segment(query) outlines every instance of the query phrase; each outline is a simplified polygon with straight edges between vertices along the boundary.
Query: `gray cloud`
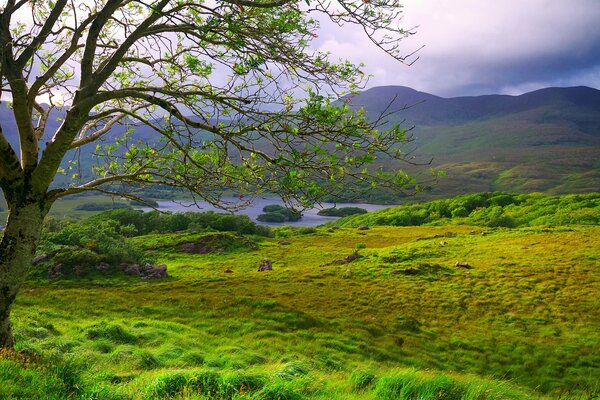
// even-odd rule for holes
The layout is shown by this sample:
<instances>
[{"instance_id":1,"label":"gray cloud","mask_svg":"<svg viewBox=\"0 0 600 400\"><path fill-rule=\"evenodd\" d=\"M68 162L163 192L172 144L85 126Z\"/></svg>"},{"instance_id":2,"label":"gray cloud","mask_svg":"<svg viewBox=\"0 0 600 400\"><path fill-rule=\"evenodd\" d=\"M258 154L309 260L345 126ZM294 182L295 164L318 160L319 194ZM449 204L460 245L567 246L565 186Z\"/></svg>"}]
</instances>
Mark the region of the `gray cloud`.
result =
<instances>
[{"instance_id":1,"label":"gray cloud","mask_svg":"<svg viewBox=\"0 0 600 400\"><path fill-rule=\"evenodd\" d=\"M323 24L319 40L315 44L321 50L331 51L332 55L368 64L367 71L375 75L368 86L387 85L403 85L443 96L501 93L515 94L547 86L562 86L585 85L600 89L600 2L596 0L573 0L568 2L557 0L505 0L501 2L476 0L405 0L404 22L406 27L419 26L417 33L402 44L407 54L424 43L426 47L419 52L420 59L411 67L403 66L372 46L359 29L349 26L340 29L331 24Z\"/></svg>"}]
</instances>

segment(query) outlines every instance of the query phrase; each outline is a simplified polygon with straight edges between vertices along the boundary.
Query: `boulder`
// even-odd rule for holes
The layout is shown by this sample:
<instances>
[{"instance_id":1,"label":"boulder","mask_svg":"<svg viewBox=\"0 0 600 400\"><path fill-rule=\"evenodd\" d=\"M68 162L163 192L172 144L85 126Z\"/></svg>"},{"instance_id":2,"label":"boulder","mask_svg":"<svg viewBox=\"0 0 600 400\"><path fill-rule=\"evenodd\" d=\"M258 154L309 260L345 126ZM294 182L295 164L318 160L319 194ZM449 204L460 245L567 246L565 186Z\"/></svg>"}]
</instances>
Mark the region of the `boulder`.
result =
<instances>
[{"instance_id":1,"label":"boulder","mask_svg":"<svg viewBox=\"0 0 600 400\"><path fill-rule=\"evenodd\" d=\"M364 231L364 230L368 230L370 229L369 227L365 225L362 225L358 227L357 230Z\"/></svg>"},{"instance_id":2,"label":"boulder","mask_svg":"<svg viewBox=\"0 0 600 400\"><path fill-rule=\"evenodd\" d=\"M103 262L101 262L95 266L96 270L103 272L104 272L108 271L111 267L110 264Z\"/></svg>"},{"instance_id":3,"label":"boulder","mask_svg":"<svg viewBox=\"0 0 600 400\"><path fill-rule=\"evenodd\" d=\"M272 263L269 259L265 258L262 260L261 261L258 270L258 272L267 271L269 271L273 269L272 267Z\"/></svg>"},{"instance_id":4,"label":"boulder","mask_svg":"<svg viewBox=\"0 0 600 400\"><path fill-rule=\"evenodd\" d=\"M133 264L131 265L127 265L123 270L123 272L129 275L138 276L140 275L140 265L138 264Z\"/></svg>"},{"instance_id":5,"label":"boulder","mask_svg":"<svg viewBox=\"0 0 600 400\"><path fill-rule=\"evenodd\" d=\"M36 265L42 262L46 261L51 257L47 254L45 253L43 254L38 256L34 258L33 259L31 263L33 264L31 265Z\"/></svg>"},{"instance_id":6,"label":"boulder","mask_svg":"<svg viewBox=\"0 0 600 400\"><path fill-rule=\"evenodd\" d=\"M355 252L351 254L343 258L344 259L335 260L329 263L325 264L321 266L339 265L347 264L356 260L360 257L358 253L359 252Z\"/></svg>"},{"instance_id":7,"label":"boulder","mask_svg":"<svg viewBox=\"0 0 600 400\"><path fill-rule=\"evenodd\" d=\"M159 279L168 277L167 270L167 266L164 264L154 266L150 264L145 264L141 270L141 279Z\"/></svg>"},{"instance_id":8,"label":"boulder","mask_svg":"<svg viewBox=\"0 0 600 400\"><path fill-rule=\"evenodd\" d=\"M467 262L456 262L455 265L455 267L463 268L467 269L471 269L474 267L470 266Z\"/></svg>"},{"instance_id":9,"label":"boulder","mask_svg":"<svg viewBox=\"0 0 600 400\"><path fill-rule=\"evenodd\" d=\"M353 253L345 257L343 260L345 263L349 263L358 259L359 258L359 254L356 252Z\"/></svg>"}]
</instances>

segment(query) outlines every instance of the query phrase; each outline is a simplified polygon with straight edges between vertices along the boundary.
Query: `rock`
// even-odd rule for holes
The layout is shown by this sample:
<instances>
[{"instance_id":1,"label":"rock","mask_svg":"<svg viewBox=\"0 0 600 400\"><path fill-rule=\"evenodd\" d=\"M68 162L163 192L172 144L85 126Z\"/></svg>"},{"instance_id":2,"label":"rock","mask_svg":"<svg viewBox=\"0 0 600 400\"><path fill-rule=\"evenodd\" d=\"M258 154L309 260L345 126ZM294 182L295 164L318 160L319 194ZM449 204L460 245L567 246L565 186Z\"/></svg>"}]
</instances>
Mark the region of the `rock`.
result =
<instances>
[{"instance_id":1,"label":"rock","mask_svg":"<svg viewBox=\"0 0 600 400\"><path fill-rule=\"evenodd\" d=\"M438 245L442 247L447 245L449 243L445 241L440 241L439 243L440 244Z\"/></svg>"},{"instance_id":2,"label":"rock","mask_svg":"<svg viewBox=\"0 0 600 400\"><path fill-rule=\"evenodd\" d=\"M60 277L64 275L62 270L64 266L62 263L60 263L48 268L47 275L49 279L55 279Z\"/></svg>"},{"instance_id":3,"label":"rock","mask_svg":"<svg viewBox=\"0 0 600 400\"><path fill-rule=\"evenodd\" d=\"M204 254L209 253L216 252L216 249L205 244L201 243L182 243L178 245L179 250L186 253L197 254Z\"/></svg>"},{"instance_id":4,"label":"rock","mask_svg":"<svg viewBox=\"0 0 600 400\"><path fill-rule=\"evenodd\" d=\"M142 272L141 279L159 279L168 277L167 270L167 266L164 264L154 266L150 264L145 264L141 272Z\"/></svg>"},{"instance_id":5,"label":"rock","mask_svg":"<svg viewBox=\"0 0 600 400\"><path fill-rule=\"evenodd\" d=\"M324 266L337 265L341 265L349 263L356 260L360 257L358 253L359 252L355 252L351 254L343 258L344 259L335 260L329 263L321 265Z\"/></svg>"},{"instance_id":6,"label":"rock","mask_svg":"<svg viewBox=\"0 0 600 400\"><path fill-rule=\"evenodd\" d=\"M31 265L36 265L49 259L51 257L47 254L45 253L43 254L38 256L34 258L33 259L31 263L33 264Z\"/></svg>"},{"instance_id":7,"label":"rock","mask_svg":"<svg viewBox=\"0 0 600 400\"><path fill-rule=\"evenodd\" d=\"M108 263L102 262L95 266L96 270L103 272L104 272L110 269L111 267Z\"/></svg>"},{"instance_id":8,"label":"rock","mask_svg":"<svg viewBox=\"0 0 600 400\"><path fill-rule=\"evenodd\" d=\"M138 264L131 264L133 265L129 265L124 268L123 272L129 275L138 276L140 275L140 265Z\"/></svg>"},{"instance_id":9,"label":"rock","mask_svg":"<svg viewBox=\"0 0 600 400\"><path fill-rule=\"evenodd\" d=\"M283 240L282 240L278 242L278 244L283 245L291 245L292 243L291 241Z\"/></svg>"},{"instance_id":10,"label":"rock","mask_svg":"<svg viewBox=\"0 0 600 400\"><path fill-rule=\"evenodd\" d=\"M353 261L354 261L359 258L359 254L356 252L353 253L345 257L343 260L345 263L349 263Z\"/></svg>"},{"instance_id":11,"label":"rock","mask_svg":"<svg viewBox=\"0 0 600 400\"><path fill-rule=\"evenodd\" d=\"M219 233L209 234L201 237L194 242L186 242L178 244L177 247L180 251L187 253L196 254L221 253L233 248L237 248L244 247L250 250L254 250L259 249L257 245L241 235L235 235L223 232Z\"/></svg>"},{"instance_id":12,"label":"rock","mask_svg":"<svg viewBox=\"0 0 600 400\"><path fill-rule=\"evenodd\" d=\"M231 269L227 269L223 271L225 272L223 273L231 273L235 272Z\"/></svg>"},{"instance_id":13,"label":"rock","mask_svg":"<svg viewBox=\"0 0 600 400\"><path fill-rule=\"evenodd\" d=\"M330 227L327 231L327 232L332 233L336 232L335 231L335 229L331 228Z\"/></svg>"},{"instance_id":14,"label":"rock","mask_svg":"<svg viewBox=\"0 0 600 400\"><path fill-rule=\"evenodd\" d=\"M369 227L365 225L362 225L358 227L357 230L364 231L364 230L368 230L370 229Z\"/></svg>"},{"instance_id":15,"label":"rock","mask_svg":"<svg viewBox=\"0 0 600 400\"><path fill-rule=\"evenodd\" d=\"M408 269L400 270L395 270L391 271L391 274L394 275L402 275L411 276L418 275L420 271L414 268L406 268Z\"/></svg>"},{"instance_id":16,"label":"rock","mask_svg":"<svg viewBox=\"0 0 600 400\"><path fill-rule=\"evenodd\" d=\"M265 258L260 262L260 264L258 270L258 272L267 271L269 271L273 269L272 267L272 263L269 259Z\"/></svg>"},{"instance_id":17,"label":"rock","mask_svg":"<svg viewBox=\"0 0 600 400\"><path fill-rule=\"evenodd\" d=\"M123 272L129 275L139 277L143 279L159 279L166 278L169 276L167 272L167 265L163 264L155 266L151 264L147 263L143 265L135 264L127 265L123 268ZM120 266L123 267L123 265Z\"/></svg>"},{"instance_id":18,"label":"rock","mask_svg":"<svg viewBox=\"0 0 600 400\"><path fill-rule=\"evenodd\" d=\"M471 269L474 267L470 266L467 262L456 262L455 265L455 267L458 267L467 269Z\"/></svg>"}]
</instances>

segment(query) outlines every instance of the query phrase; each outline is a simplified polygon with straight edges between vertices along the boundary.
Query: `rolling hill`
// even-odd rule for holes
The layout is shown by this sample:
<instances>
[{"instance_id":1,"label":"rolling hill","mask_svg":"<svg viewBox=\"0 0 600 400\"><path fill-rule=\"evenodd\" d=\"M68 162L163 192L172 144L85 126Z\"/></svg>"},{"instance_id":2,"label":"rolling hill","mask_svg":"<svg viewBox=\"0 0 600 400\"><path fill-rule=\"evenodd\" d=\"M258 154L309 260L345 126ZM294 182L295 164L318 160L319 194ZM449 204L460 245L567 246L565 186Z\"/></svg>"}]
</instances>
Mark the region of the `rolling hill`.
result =
<instances>
[{"instance_id":1,"label":"rolling hill","mask_svg":"<svg viewBox=\"0 0 600 400\"><path fill-rule=\"evenodd\" d=\"M595 191L600 185L600 91L589 87L547 88L517 96L496 95L444 98L398 86L389 86L370 89L352 98L353 107L363 106L373 119L387 108L399 111L388 118L389 123L399 123L408 128L413 127L414 141L410 149L424 162L433 159L432 166L446 171L446 176L427 192L425 197L446 197L466 193L497 190L523 192L539 191L554 194Z\"/></svg>"}]
</instances>

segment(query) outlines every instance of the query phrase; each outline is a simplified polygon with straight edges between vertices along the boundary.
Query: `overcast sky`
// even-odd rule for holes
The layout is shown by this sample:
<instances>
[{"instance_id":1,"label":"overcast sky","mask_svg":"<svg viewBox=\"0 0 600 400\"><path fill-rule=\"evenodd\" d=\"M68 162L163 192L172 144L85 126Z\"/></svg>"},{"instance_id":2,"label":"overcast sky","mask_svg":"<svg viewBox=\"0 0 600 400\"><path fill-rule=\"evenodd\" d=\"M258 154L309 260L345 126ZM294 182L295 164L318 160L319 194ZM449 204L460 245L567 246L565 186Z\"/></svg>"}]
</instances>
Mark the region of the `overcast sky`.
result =
<instances>
[{"instance_id":1,"label":"overcast sky","mask_svg":"<svg viewBox=\"0 0 600 400\"><path fill-rule=\"evenodd\" d=\"M584 85L600 89L600 0L404 0L404 28L418 25L417 34L404 41L403 45L407 53L425 44L418 54L421 58L410 67L402 65L370 44L362 32L350 26L341 29L324 23L316 45L320 50L330 51L334 57L341 57L368 64L367 71L375 75L368 87L387 85L402 85L445 97L499 93L506 94L518 94L548 86L571 86Z\"/></svg>"}]
</instances>

